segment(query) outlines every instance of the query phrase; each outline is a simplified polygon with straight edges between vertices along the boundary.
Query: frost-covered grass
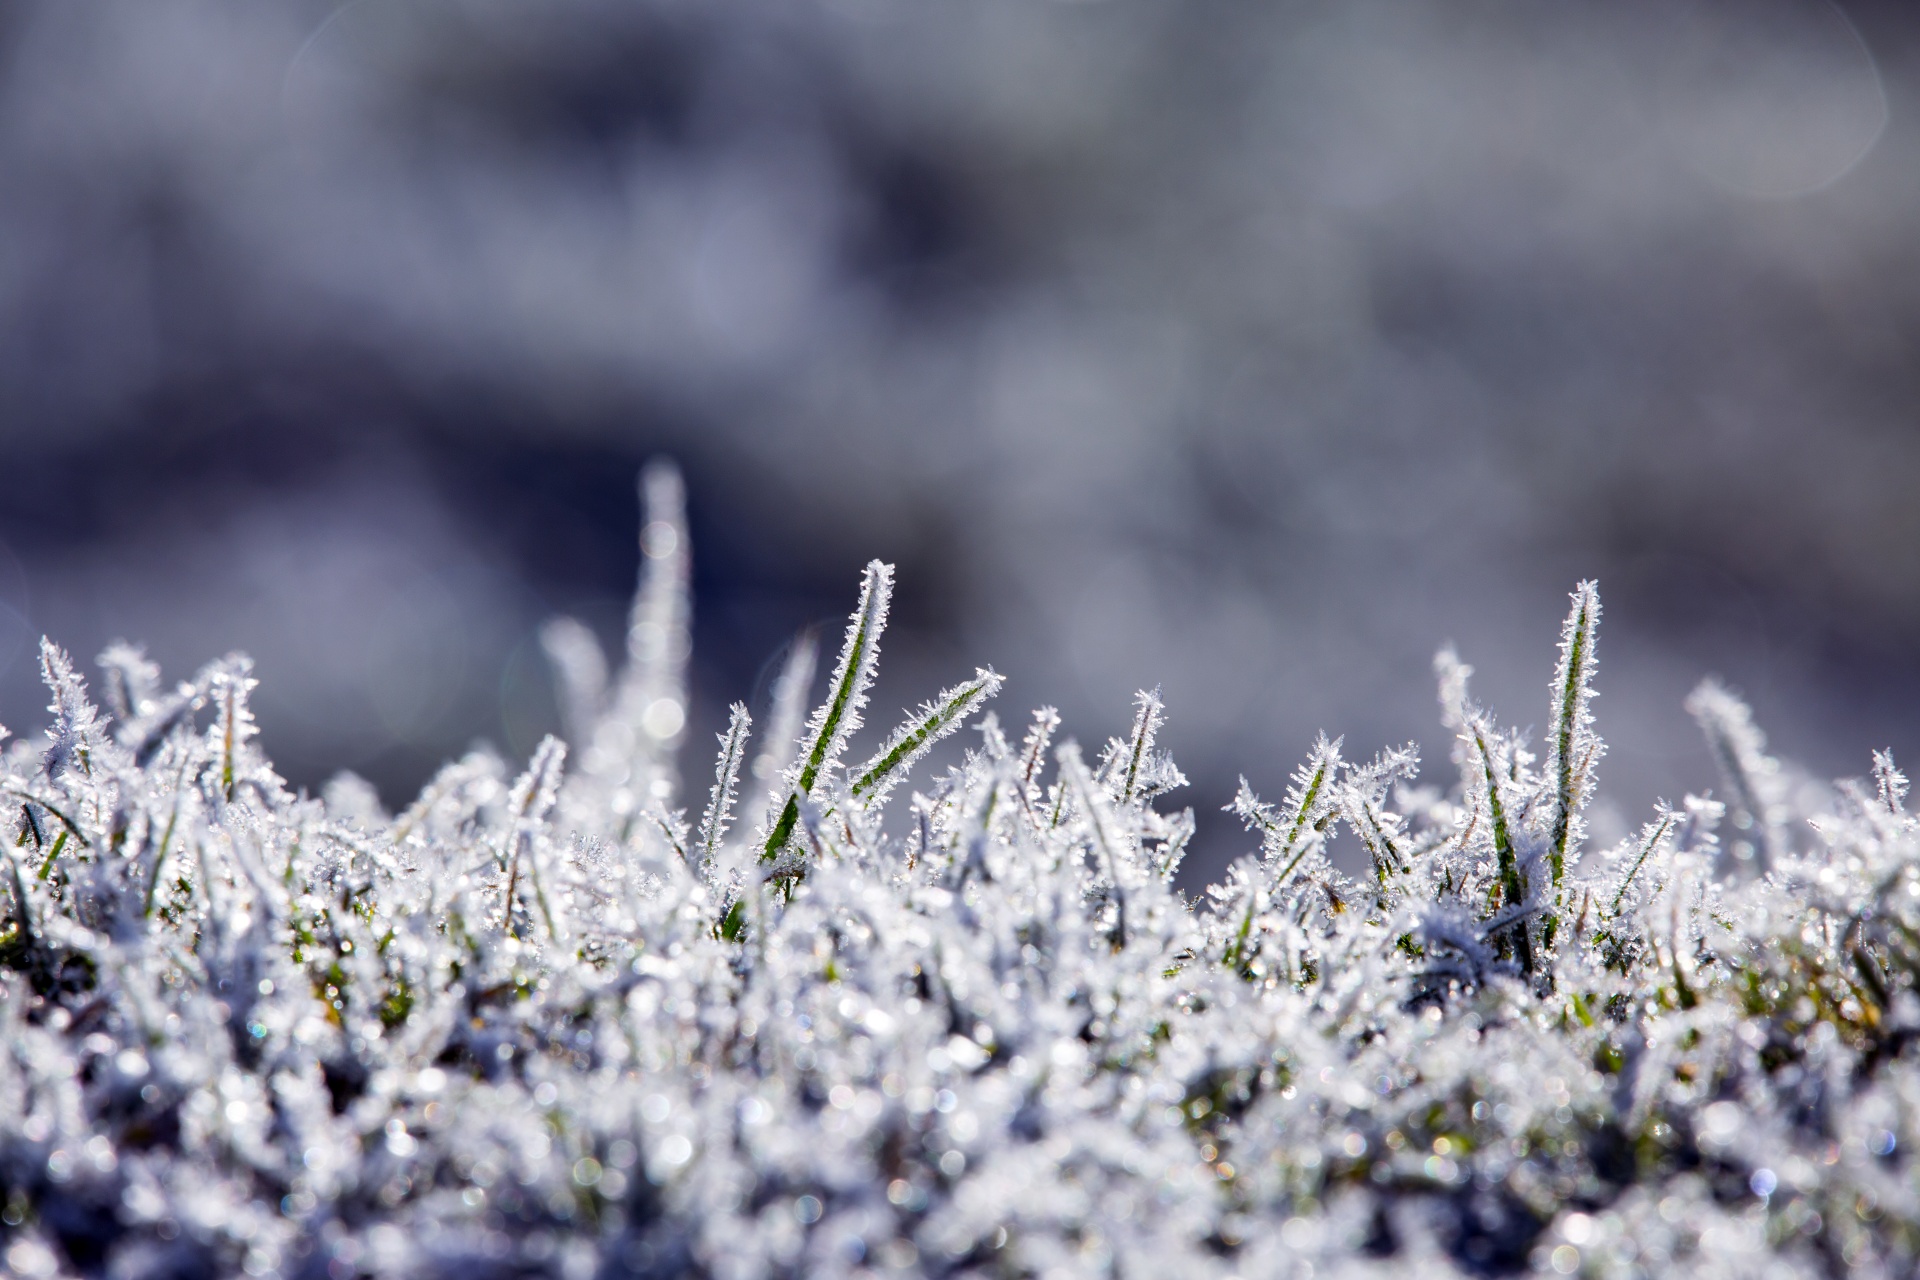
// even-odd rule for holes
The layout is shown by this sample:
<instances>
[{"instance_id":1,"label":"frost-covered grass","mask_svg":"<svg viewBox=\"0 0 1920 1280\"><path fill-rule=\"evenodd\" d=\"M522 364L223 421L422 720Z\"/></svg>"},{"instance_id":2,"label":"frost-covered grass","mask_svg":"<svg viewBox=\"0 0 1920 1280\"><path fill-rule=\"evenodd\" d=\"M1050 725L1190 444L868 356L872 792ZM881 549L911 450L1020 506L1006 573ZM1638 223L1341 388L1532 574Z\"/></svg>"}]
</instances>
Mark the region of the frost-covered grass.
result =
<instances>
[{"instance_id":1,"label":"frost-covered grass","mask_svg":"<svg viewBox=\"0 0 1920 1280\"><path fill-rule=\"evenodd\" d=\"M687 547L675 477L650 475L643 580L618 678L578 623L548 628L572 747L549 738L522 772L481 751L448 766L395 818L351 777L316 799L290 793L257 748L246 660L230 656L171 688L135 649L110 649L92 694L59 648L43 649L53 720L44 745L15 741L4 755L6 930L0 941L0 1270L22 1276L884 1275L1212 1277L1543 1271L1600 1275L1911 1275L1920 1256L1920 1087L1911 1046L1920 1027L1920 837L1891 759L1875 757L1872 782L1817 786L1775 763L1739 700L1709 683L1690 702L1727 774L1721 798L1686 797L1616 849L1591 848L1582 821L1603 749L1591 719L1599 600L1591 583L1574 592L1537 749L1472 703L1464 664L1440 657L1441 714L1456 735L1449 781L1421 786L1410 747L1355 761L1321 739L1277 804L1244 789L1235 807L1258 847L1194 902L1171 885L1194 821L1165 802L1184 780L1156 743L1162 704L1142 693L1131 732L1088 758L1046 709L1006 726L984 708L1002 682L988 670L941 693L855 764L892 583L888 566L870 565L822 703L806 718L814 652L796 649L762 734L737 706L712 779L681 786L675 764L685 711ZM978 744L940 777L909 777L927 747L967 722ZM1348 879L1326 853L1351 840L1370 873Z\"/></svg>"}]
</instances>

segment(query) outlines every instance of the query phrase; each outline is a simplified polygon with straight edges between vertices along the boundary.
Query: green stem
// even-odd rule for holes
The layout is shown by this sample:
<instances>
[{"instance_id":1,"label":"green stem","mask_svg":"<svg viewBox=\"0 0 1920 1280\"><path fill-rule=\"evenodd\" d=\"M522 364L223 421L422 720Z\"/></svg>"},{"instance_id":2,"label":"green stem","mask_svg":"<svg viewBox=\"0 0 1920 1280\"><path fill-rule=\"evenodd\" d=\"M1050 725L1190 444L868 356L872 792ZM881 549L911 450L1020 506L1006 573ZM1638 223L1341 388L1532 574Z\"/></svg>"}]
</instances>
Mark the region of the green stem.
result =
<instances>
[{"instance_id":1,"label":"green stem","mask_svg":"<svg viewBox=\"0 0 1920 1280\"><path fill-rule=\"evenodd\" d=\"M1650 855L1670 829L1675 819L1672 813L1664 815L1659 825L1643 844L1636 860L1619 887L1609 909L1609 915L1617 915L1627 890Z\"/></svg>"},{"instance_id":2,"label":"green stem","mask_svg":"<svg viewBox=\"0 0 1920 1280\"><path fill-rule=\"evenodd\" d=\"M1591 626L1589 597L1583 590L1575 618L1572 623L1566 674L1563 681L1556 752L1558 768L1555 820L1550 843L1550 861L1553 884L1557 890L1563 879L1565 853L1570 835L1574 806L1574 781L1576 774L1573 750L1579 720L1583 670L1586 660Z\"/></svg>"},{"instance_id":3,"label":"green stem","mask_svg":"<svg viewBox=\"0 0 1920 1280\"><path fill-rule=\"evenodd\" d=\"M1476 726L1473 731L1476 745L1481 756L1487 784L1491 823L1502 883L1508 907L1518 907L1524 900L1525 894L1499 793L1498 782L1482 729ZM1534 970L1534 959L1527 921L1523 918L1515 922L1516 949L1524 972L1531 974Z\"/></svg>"},{"instance_id":4,"label":"green stem","mask_svg":"<svg viewBox=\"0 0 1920 1280\"><path fill-rule=\"evenodd\" d=\"M882 567L870 566L856 623L843 649L835 686L795 784L763 849L762 860L773 860L789 841L799 817L798 796L809 794L834 747L839 729L859 694L868 665L868 651L890 593L890 581Z\"/></svg>"}]
</instances>

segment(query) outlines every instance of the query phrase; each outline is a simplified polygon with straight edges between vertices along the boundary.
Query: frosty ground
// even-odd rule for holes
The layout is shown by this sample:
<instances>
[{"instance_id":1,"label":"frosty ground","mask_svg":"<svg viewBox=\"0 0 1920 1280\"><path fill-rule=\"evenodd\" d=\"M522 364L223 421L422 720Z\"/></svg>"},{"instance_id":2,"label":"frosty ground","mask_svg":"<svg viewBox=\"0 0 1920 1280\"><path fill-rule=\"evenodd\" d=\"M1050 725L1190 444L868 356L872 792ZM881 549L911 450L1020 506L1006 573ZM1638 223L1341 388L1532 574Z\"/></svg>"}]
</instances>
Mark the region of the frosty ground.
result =
<instances>
[{"instance_id":1,"label":"frosty ground","mask_svg":"<svg viewBox=\"0 0 1920 1280\"><path fill-rule=\"evenodd\" d=\"M736 705L711 780L682 788L689 556L678 477L659 467L647 475L642 578L618 674L580 623L547 628L567 725L520 770L481 750L449 765L396 817L349 775L315 798L290 792L259 749L246 659L230 655L171 687L136 648L110 648L91 687L56 645L42 647L52 724L7 748L0 783L8 810L0 986L0 1261L19 1276L359 1276L1331 1276L1384 1274L1912 1275L1920 1256L1920 1074L1920 836L1892 759L1876 754L1869 780L1819 784L1771 758L1743 703L1710 681L1688 703L1722 766L1723 789L1662 807L1617 848L1591 848L1583 823L1604 755L1593 721L1600 601L1593 583L1575 589L1549 683L1545 740L1532 746L1475 704L1459 657L1436 661L1453 759L1428 783L1410 746L1354 758L1322 738L1273 804L1241 787L1250 853L1193 901L1173 885L1194 819L1174 806L1185 778L1157 746L1161 700L1142 692L1129 735L1083 753L1049 709L999 720L1000 675L985 669L936 695L861 759L855 749L885 625L893 570L871 564L817 707L812 645L795 646L762 730ZM963 763L928 777L912 773L935 741L970 732ZM1354 877L1328 858L1332 841L1352 841Z\"/></svg>"}]
</instances>

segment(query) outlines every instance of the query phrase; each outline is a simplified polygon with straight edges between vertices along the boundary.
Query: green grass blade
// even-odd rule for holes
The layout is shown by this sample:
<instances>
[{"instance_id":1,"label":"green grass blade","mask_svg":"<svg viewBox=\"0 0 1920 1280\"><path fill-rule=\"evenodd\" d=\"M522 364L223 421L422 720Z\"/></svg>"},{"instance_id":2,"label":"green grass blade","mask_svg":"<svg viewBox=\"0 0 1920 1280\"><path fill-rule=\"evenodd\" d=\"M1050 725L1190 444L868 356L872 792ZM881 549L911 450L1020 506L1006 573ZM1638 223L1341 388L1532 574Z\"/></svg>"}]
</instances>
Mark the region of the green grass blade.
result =
<instances>
[{"instance_id":1,"label":"green grass blade","mask_svg":"<svg viewBox=\"0 0 1920 1280\"><path fill-rule=\"evenodd\" d=\"M919 713L900 726L876 755L858 770L850 792L870 808L883 802L890 790L934 744L954 732L979 705L998 694L1004 679L989 668L978 669L975 678L942 691L936 698L923 705Z\"/></svg>"},{"instance_id":2,"label":"green grass blade","mask_svg":"<svg viewBox=\"0 0 1920 1280\"><path fill-rule=\"evenodd\" d=\"M810 795L822 771L836 761L852 732L859 727L867 692L877 666L879 637L885 629L893 582L893 567L875 559L866 568L859 604L854 612L831 679L828 701L816 712L810 724L799 767L779 817L767 839L761 857L773 860L790 840L799 817L798 796Z\"/></svg>"}]
</instances>

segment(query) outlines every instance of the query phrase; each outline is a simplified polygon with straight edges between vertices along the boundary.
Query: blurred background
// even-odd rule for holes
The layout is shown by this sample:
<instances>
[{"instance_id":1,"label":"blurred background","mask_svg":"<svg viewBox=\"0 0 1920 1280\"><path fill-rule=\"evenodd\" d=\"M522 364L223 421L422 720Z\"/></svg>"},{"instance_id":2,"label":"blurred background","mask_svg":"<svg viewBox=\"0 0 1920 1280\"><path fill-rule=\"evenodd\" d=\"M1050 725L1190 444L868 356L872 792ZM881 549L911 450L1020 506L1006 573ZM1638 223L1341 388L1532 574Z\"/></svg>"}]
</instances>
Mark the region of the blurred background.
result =
<instances>
[{"instance_id":1,"label":"blurred background","mask_svg":"<svg viewBox=\"0 0 1920 1280\"><path fill-rule=\"evenodd\" d=\"M1125 731L1136 687L1161 684L1202 827L1198 875L1249 844L1220 810L1241 772L1273 797L1317 730L1346 734L1351 754L1417 738L1437 781L1451 780L1429 669L1437 645L1456 642L1503 721L1544 729L1557 629L1576 579L1600 579L1604 835L1715 776L1680 700L1710 670L1747 694L1778 749L1823 775L1864 773L1874 746L1920 761L1920 11L1908 4L1793 0L1329 2L909 0L360 0L347 4L0 1L0 721L25 734L45 723L32 643L44 631L87 660L112 638L140 639L174 677L234 647L256 656L266 747L291 781L311 788L349 767L401 805L438 762L481 738L522 757L558 719L535 631L554 612L580 615L615 646L637 566L635 472L656 453L678 458L688 479L696 563L695 713L683 767L698 780L728 700L765 702L780 647L810 622L835 639L868 557L896 560L902 581L874 721L989 662L1010 677L1002 718L1055 702L1083 741Z\"/></svg>"}]
</instances>

